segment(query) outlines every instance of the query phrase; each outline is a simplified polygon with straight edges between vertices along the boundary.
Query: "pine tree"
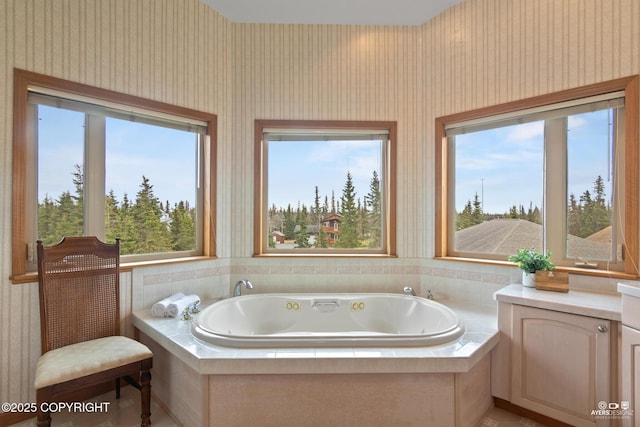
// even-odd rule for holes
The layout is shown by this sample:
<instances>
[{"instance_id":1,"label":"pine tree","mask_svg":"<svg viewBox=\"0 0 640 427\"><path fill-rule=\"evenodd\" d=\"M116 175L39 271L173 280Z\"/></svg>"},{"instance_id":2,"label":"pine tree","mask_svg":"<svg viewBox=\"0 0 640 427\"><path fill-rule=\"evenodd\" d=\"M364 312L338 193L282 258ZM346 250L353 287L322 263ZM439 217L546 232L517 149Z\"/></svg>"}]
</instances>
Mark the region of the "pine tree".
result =
<instances>
[{"instance_id":1,"label":"pine tree","mask_svg":"<svg viewBox=\"0 0 640 427\"><path fill-rule=\"evenodd\" d=\"M332 189L331 200L331 213L334 214L338 212L336 205L335 194L333 190Z\"/></svg>"},{"instance_id":2,"label":"pine tree","mask_svg":"<svg viewBox=\"0 0 640 427\"><path fill-rule=\"evenodd\" d=\"M45 246L50 246L60 242L61 237L57 235L56 226L57 221L55 219L57 215L57 207L55 201L51 199L47 194L38 208L38 239L42 240Z\"/></svg>"},{"instance_id":3,"label":"pine tree","mask_svg":"<svg viewBox=\"0 0 640 427\"><path fill-rule=\"evenodd\" d=\"M461 230L470 227L474 225L472 215L473 210L472 205L469 199L462 212L457 215L456 222L456 229Z\"/></svg>"},{"instance_id":4,"label":"pine tree","mask_svg":"<svg viewBox=\"0 0 640 427\"><path fill-rule=\"evenodd\" d=\"M73 172L73 182L75 189L75 196L72 196L77 209L78 221L82 222L83 213L84 209L83 207L84 191L84 181L83 168L78 164L74 164L75 172Z\"/></svg>"},{"instance_id":5,"label":"pine tree","mask_svg":"<svg viewBox=\"0 0 640 427\"><path fill-rule=\"evenodd\" d=\"M570 235L579 236L581 225L580 223L581 209L576 199L575 195L571 192L569 201L568 212L568 232Z\"/></svg>"},{"instance_id":6,"label":"pine tree","mask_svg":"<svg viewBox=\"0 0 640 427\"><path fill-rule=\"evenodd\" d=\"M481 202L477 193L475 193L473 204L472 217L472 223L475 225L480 224L484 221L484 217Z\"/></svg>"},{"instance_id":7,"label":"pine tree","mask_svg":"<svg viewBox=\"0 0 640 427\"><path fill-rule=\"evenodd\" d=\"M118 202L113 190L110 190L105 198L105 233L106 241L110 242L114 242L116 238L121 238L122 227L120 210L118 206Z\"/></svg>"},{"instance_id":8,"label":"pine tree","mask_svg":"<svg viewBox=\"0 0 640 427\"><path fill-rule=\"evenodd\" d=\"M169 212L170 224L170 229L172 241L172 247L174 251L182 251L193 250L195 247L195 215L189 208L188 203L181 201L175 205L173 210Z\"/></svg>"},{"instance_id":9,"label":"pine tree","mask_svg":"<svg viewBox=\"0 0 640 427\"><path fill-rule=\"evenodd\" d=\"M299 227L298 233L296 233L296 248L308 248L312 245L309 244L309 235L307 231L307 217L308 215L306 206L303 204L297 217L297 227Z\"/></svg>"},{"instance_id":10,"label":"pine tree","mask_svg":"<svg viewBox=\"0 0 640 427\"><path fill-rule=\"evenodd\" d=\"M83 219L78 211L78 207L75 201L77 199L72 196L70 192L66 191L59 196L57 203L55 233L54 238L58 241L66 236L83 236Z\"/></svg>"},{"instance_id":11,"label":"pine tree","mask_svg":"<svg viewBox=\"0 0 640 427\"><path fill-rule=\"evenodd\" d=\"M153 192L153 187L149 182L148 178L144 176L136 197L136 202L132 209L133 219L137 230L136 249L136 253L140 254L171 251L171 237L167 225L162 221L163 217L162 207L159 201L155 196Z\"/></svg>"},{"instance_id":12,"label":"pine tree","mask_svg":"<svg viewBox=\"0 0 640 427\"><path fill-rule=\"evenodd\" d=\"M311 210L311 213L308 220L309 224L317 225L322 217L321 210L319 191L318 186L314 186L314 204Z\"/></svg>"},{"instance_id":13,"label":"pine tree","mask_svg":"<svg viewBox=\"0 0 640 427\"><path fill-rule=\"evenodd\" d=\"M284 222L283 226L284 228L285 240L295 240L295 233L296 219L293 211L290 204L289 204L286 211L284 213Z\"/></svg>"},{"instance_id":14,"label":"pine tree","mask_svg":"<svg viewBox=\"0 0 640 427\"><path fill-rule=\"evenodd\" d=\"M358 237L359 241L363 242L369 239L370 232L369 229L369 223L368 212L367 208L366 203L362 203L361 199L358 197L357 201L358 223Z\"/></svg>"},{"instance_id":15,"label":"pine tree","mask_svg":"<svg viewBox=\"0 0 640 427\"><path fill-rule=\"evenodd\" d=\"M358 214L355 202L356 192L353 185L352 176L348 171L346 181L343 189L343 193L340 199L341 205L341 211L342 219L340 225L340 234L335 246L341 248L356 248L359 246L358 233Z\"/></svg>"},{"instance_id":16,"label":"pine tree","mask_svg":"<svg viewBox=\"0 0 640 427\"><path fill-rule=\"evenodd\" d=\"M382 245L382 196L380 188L380 182L378 174L374 169L370 185L369 192L365 197L365 207L369 208L368 216L369 238L370 238L369 247L374 248L380 248Z\"/></svg>"},{"instance_id":17,"label":"pine tree","mask_svg":"<svg viewBox=\"0 0 640 427\"><path fill-rule=\"evenodd\" d=\"M137 241L138 237L133 215L133 208L127 194L125 192L120 209L120 226L119 224L121 243L120 247L122 255L135 254L137 249Z\"/></svg>"},{"instance_id":18,"label":"pine tree","mask_svg":"<svg viewBox=\"0 0 640 427\"><path fill-rule=\"evenodd\" d=\"M318 233L314 245L318 248L329 248L328 238L325 231L323 226L322 221L327 212L327 198L325 195L325 201L323 206L320 205L320 201L319 192L318 186L315 186L314 209L314 213L315 217L313 221L313 225L317 225L318 229Z\"/></svg>"},{"instance_id":19,"label":"pine tree","mask_svg":"<svg viewBox=\"0 0 640 427\"><path fill-rule=\"evenodd\" d=\"M592 234L601 230L611 225L611 215L610 208L606 202L606 198L604 182L601 176L598 176L594 184L594 188L595 198L593 202L594 203L592 215L593 215L593 225Z\"/></svg>"},{"instance_id":20,"label":"pine tree","mask_svg":"<svg viewBox=\"0 0 640 427\"><path fill-rule=\"evenodd\" d=\"M329 244L328 237L324 229L324 225L323 224L320 220L318 234L315 244L315 247L320 248L328 248Z\"/></svg>"}]
</instances>

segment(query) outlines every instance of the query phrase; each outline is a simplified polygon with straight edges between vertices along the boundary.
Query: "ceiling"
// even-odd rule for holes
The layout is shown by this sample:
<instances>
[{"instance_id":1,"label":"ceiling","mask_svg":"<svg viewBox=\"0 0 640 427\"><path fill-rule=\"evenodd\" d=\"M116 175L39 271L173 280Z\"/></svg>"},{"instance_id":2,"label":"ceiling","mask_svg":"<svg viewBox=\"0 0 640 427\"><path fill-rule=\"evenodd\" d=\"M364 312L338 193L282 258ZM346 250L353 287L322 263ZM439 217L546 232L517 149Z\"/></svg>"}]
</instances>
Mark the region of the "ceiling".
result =
<instances>
[{"instance_id":1,"label":"ceiling","mask_svg":"<svg viewBox=\"0 0 640 427\"><path fill-rule=\"evenodd\" d=\"M346 24L369 25L418 25L422 24L446 9L463 0L312 0L201 0L231 21L243 23L315 24Z\"/></svg>"}]
</instances>

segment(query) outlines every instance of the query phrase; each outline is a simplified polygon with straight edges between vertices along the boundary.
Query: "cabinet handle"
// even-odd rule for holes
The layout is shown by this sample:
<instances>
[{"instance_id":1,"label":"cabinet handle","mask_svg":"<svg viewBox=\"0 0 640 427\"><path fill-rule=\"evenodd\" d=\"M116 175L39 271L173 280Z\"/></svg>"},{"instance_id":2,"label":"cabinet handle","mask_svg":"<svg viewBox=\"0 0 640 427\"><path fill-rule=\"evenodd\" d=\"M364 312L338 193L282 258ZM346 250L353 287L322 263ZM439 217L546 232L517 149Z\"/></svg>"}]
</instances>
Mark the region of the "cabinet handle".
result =
<instances>
[{"instance_id":1,"label":"cabinet handle","mask_svg":"<svg viewBox=\"0 0 640 427\"><path fill-rule=\"evenodd\" d=\"M607 326L605 325L598 325L597 330L602 333L606 333L608 330Z\"/></svg>"}]
</instances>

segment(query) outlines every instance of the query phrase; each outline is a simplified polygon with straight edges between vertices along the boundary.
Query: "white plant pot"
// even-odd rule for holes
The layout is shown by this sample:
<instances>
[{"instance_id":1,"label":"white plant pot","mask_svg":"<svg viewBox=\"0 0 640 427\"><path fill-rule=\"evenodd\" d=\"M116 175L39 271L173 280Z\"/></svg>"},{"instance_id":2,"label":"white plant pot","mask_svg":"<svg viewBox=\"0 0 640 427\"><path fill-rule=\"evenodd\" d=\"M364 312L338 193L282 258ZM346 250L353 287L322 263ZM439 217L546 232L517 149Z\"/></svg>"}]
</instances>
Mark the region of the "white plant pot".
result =
<instances>
[{"instance_id":1,"label":"white plant pot","mask_svg":"<svg viewBox=\"0 0 640 427\"><path fill-rule=\"evenodd\" d=\"M522 273L522 284L524 287L535 288L536 286L536 274L534 273L526 273L524 270Z\"/></svg>"}]
</instances>

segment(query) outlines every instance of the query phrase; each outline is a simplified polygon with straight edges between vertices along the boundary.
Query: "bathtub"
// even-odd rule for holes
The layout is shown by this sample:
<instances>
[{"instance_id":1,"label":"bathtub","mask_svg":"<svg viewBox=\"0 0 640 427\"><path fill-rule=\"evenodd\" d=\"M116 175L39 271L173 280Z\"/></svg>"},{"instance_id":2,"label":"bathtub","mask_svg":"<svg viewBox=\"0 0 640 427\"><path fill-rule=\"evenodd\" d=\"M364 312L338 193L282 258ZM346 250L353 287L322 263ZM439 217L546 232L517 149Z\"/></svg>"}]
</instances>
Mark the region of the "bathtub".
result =
<instances>
[{"instance_id":1,"label":"bathtub","mask_svg":"<svg viewBox=\"0 0 640 427\"><path fill-rule=\"evenodd\" d=\"M219 301L202 310L191 323L191 332L196 338L213 344L231 347L346 347L426 346L440 344L455 340L464 334L464 326L456 314L449 308L437 302L419 297L399 294L261 294L240 296Z\"/></svg>"}]
</instances>

